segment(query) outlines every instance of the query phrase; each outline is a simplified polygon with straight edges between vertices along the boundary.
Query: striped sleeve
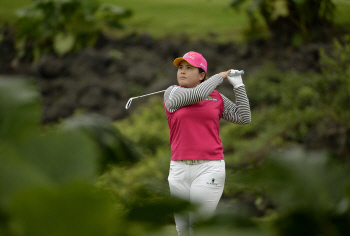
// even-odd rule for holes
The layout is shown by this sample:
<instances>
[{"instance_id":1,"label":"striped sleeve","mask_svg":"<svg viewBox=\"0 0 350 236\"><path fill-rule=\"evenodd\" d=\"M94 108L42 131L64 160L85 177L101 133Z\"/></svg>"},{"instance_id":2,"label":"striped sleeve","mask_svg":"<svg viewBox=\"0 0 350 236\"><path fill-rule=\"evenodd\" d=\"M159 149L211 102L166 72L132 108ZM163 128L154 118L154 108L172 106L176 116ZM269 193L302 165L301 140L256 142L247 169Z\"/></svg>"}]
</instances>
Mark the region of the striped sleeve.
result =
<instances>
[{"instance_id":1,"label":"striped sleeve","mask_svg":"<svg viewBox=\"0 0 350 236\"><path fill-rule=\"evenodd\" d=\"M223 79L218 73L194 88L185 88L178 86L171 86L165 91L164 98L164 102L166 109L170 112L174 112L180 108L186 106L197 103L205 99L218 85L222 83Z\"/></svg>"},{"instance_id":2,"label":"striped sleeve","mask_svg":"<svg viewBox=\"0 0 350 236\"><path fill-rule=\"evenodd\" d=\"M223 95L221 94L222 97L224 102L224 106L222 118L230 122L241 125L245 125L250 123L251 121L251 115L249 101L245 90L245 86L240 86L240 87L233 89L235 93L236 99L236 104Z\"/></svg>"}]
</instances>

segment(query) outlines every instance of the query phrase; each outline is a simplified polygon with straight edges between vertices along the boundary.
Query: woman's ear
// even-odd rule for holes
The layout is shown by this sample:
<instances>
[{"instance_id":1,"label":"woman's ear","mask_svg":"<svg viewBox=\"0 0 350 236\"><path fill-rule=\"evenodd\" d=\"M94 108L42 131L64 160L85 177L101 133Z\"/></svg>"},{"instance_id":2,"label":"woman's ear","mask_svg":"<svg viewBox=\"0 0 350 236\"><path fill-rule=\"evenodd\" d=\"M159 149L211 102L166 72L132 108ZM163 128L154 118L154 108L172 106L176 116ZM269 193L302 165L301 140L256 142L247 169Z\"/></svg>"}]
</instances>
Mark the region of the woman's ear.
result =
<instances>
[{"instance_id":1,"label":"woman's ear","mask_svg":"<svg viewBox=\"0 0 350 236\"><path fill-rule=\"evenodd\" d=\"M201 72L200 74L201 78L200 80L202 83L205 79L205 72Z\"/></svg>"}]
</instances>

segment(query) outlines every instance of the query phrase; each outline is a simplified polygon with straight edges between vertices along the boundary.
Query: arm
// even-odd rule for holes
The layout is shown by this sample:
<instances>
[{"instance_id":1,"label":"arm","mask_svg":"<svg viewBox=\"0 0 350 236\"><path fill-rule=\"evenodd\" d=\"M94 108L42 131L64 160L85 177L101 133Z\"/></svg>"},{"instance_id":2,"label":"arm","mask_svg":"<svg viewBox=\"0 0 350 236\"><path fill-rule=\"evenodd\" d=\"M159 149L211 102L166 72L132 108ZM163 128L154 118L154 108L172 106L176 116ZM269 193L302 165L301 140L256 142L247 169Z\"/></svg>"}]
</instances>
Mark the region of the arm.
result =
<instances>
[{"instance_id":1,"label":"arm","mask_svg":"<svg viewBox=\"0 0 350 236\"><path fill-rule=\"evenodd\" d=\"M197 103L205 99L218 85L222 83L223 78L220 74L216 74L194 88L185 88L178 86L170 86L165 92L164 96L164 100L165 106L169 112L174 112L180 108L186 106Z\"/></svg>"},{"instance_id":2,"label":"arm","mask_svg":"<svg viewBox=\"0 0 350 236\"><path fill-rule=\"evenodd\" d=\"M245 125L250 123L251 121L251 114L250 110L249 101L245 90L245 86L240 86L236 88L234 88L234 90L236 98L236 104L223 95L221 94L222 97L224 102L224 105L222 118L230 122L241 125Z\"/></svg>"}]
</instances>

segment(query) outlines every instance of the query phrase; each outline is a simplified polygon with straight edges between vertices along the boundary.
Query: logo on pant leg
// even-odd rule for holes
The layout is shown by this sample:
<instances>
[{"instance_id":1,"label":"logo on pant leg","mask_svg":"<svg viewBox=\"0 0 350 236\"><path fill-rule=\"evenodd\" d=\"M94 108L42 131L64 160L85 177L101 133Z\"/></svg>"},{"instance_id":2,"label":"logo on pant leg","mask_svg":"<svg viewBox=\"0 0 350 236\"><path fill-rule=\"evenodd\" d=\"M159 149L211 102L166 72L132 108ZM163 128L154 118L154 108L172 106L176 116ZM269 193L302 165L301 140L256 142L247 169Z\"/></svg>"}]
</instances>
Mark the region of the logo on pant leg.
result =
<instances>
[{"instance_id":1,"label":"logo on pant leg","mask_svg":"<svg viewBox=\"0 0 350 236\"><path fill-rule=\"evenodd\" d=\"M211 182L207 182L208 185L212 185L216 186L219 184L215 183L215 177L214 179L213 177Z\"/></svg>"}]
</instances>

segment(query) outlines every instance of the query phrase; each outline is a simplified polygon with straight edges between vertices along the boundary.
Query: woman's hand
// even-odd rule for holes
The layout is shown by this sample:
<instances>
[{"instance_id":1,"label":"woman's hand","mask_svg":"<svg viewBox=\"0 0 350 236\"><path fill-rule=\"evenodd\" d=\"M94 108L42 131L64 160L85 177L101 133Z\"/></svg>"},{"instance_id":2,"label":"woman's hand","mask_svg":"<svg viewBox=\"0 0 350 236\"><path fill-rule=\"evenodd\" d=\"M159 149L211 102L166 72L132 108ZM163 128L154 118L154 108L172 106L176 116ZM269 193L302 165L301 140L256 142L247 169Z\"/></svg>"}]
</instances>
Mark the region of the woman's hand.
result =
<instances>
[{"instance_id":1,"label":"woman's hand","mask_svg":"<svg viewBox=\"0 0 350 236\"><path fill-rule=\"evenodd\" d=\"M234 75L235 73L236 72L240 72L237 70L232 70L232 74L227 76L228 81L235 87L233 88L237 88L244 85L243 82L241 74Z\"/></svg>"},{"instance_id":2,"label":"woman's hand","mask_svg":"<svg viewBox=\"0 0 350 236\"><path fill-rule=\"evenodd\" d=\"M221 75L224 81L225 80L226 80L228 75L231 71L231 68L230 70L219 73L219 75Z\"/></svg>"},{"instance_id":3,"label":"woman's hand","mask_svg":"<svg viewBox=\"0 0 350 236\"><path fill-rule=\"evenodd\" d=\"M242 77L241 74L232 76L227 76L230 74L232 69L230 69L230 70L219 73L223 78L223 80L229 80L229 82L235 87L233 88L237 88L243 85ZM236 71L238 70L233 70Z\"/></svg>"}]
</instances>

